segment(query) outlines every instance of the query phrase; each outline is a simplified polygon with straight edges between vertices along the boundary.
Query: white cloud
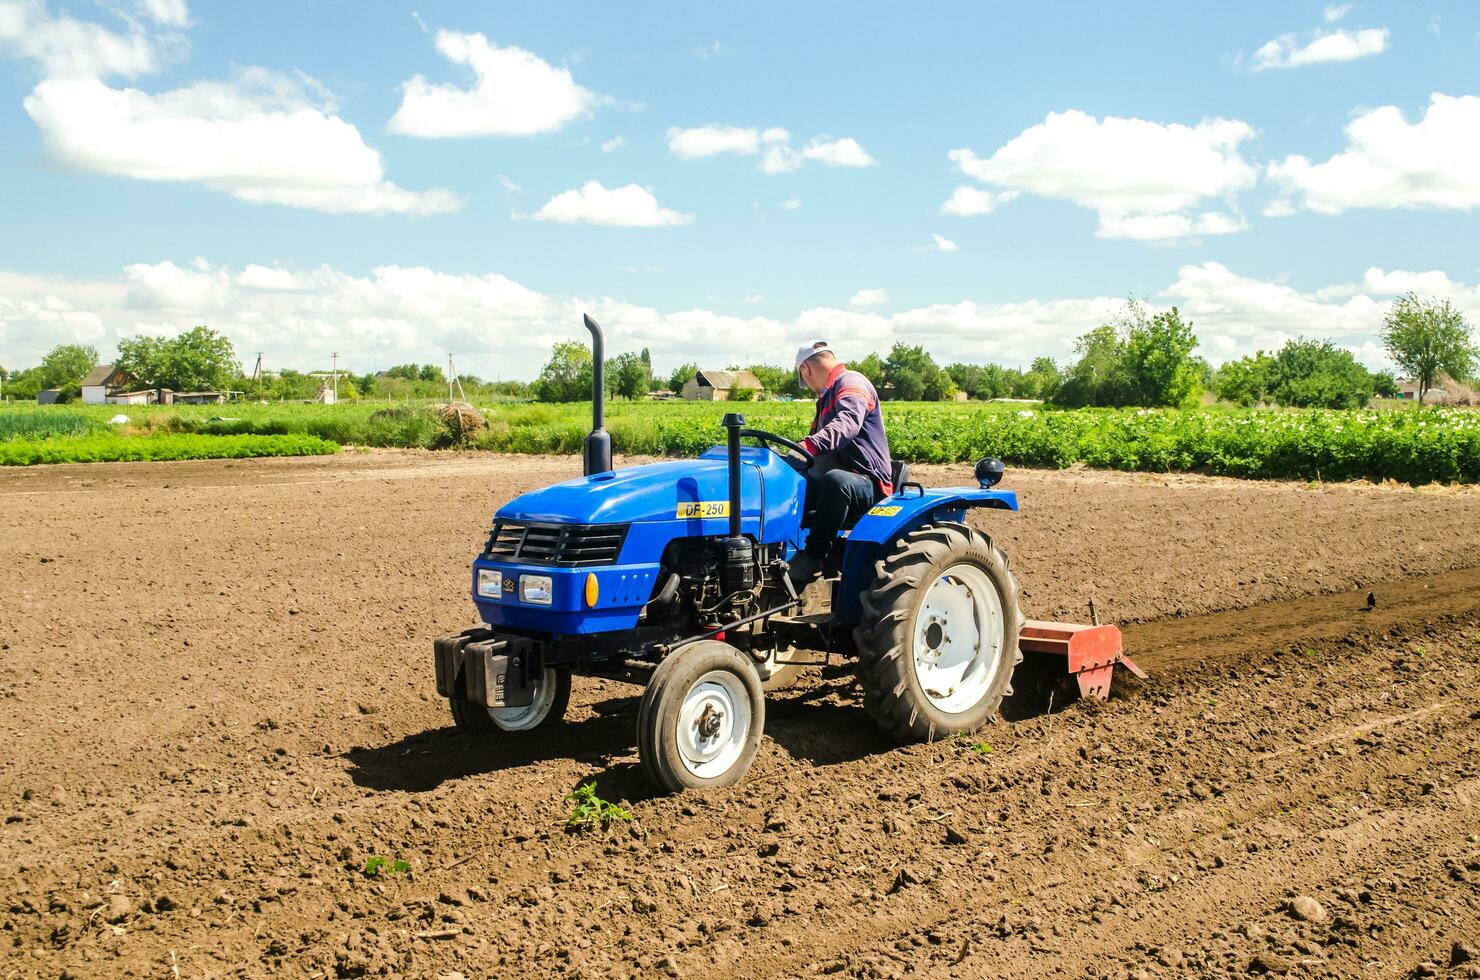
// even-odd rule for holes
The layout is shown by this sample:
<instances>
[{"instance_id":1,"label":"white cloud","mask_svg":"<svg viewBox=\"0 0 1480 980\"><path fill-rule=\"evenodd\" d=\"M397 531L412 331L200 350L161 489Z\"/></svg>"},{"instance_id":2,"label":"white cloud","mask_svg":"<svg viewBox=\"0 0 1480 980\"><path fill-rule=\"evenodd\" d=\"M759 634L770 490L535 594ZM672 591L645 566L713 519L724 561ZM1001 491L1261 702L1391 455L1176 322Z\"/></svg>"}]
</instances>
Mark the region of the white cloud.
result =
<instances>
[{"instance_id":1,"label":"white cloud","mask_svg":"<svg viewBox=\"0 0 1480 980\"><path fill-rule=\"evenodd\" d=\"M801 208L803 204L803 200L798 196L792 195L783 200L779 205L780 209L787 211L795 211Z\"/></svg>"},{"instance_id":2,"label":"white cloud","mask_svg":"<svg viewBox=\"0 0 1480 980\"><path fill-rule=\"evenodd\" d=\"M1346 127L1347 147L1324 162L1315 163L1297 154L1269 164L1268 178L1280 188L1281 196L1270 206L1278 213L1289 213L1298 207L1324 214L1337 214L1353 208L1425 208L1468 211L1480 206L1480 96L1453 97L1434 93L1420 121L1410 124L1399 107L1385 106L1359 113Z\"/></svg>"},{"instance_id":3,"label":"white cloud","mask_svg":"<svg viewBox=\"0 0 1480 980\"><path fill-rule=\"evenodd\" d=\"M1285 69L1330 62L1348 62L1383 52L1388 48L1389 32L1385 27L1372 29L1317 31L1303 42L1296 34L1285 34L1268 41L1255 51L1250 69L1255 72L1271 69Z\"/></svg>"},{"instance_id":4,"label":"white cloud","mask_svg":"<svg viewBox=\"0 0 1480 980\"><path fill-rule=\"evenodd\" d=\"M603 153L611 153L623 148L626 144L625 137L619 135L604 141L600 144L600 148Z\"/></svg>"},{"instance_id":5,"label":"white cloud","mask_svg":"<svg viewBox=\"0 0 1480 980\"><path fill-rule=\"evenodd\" d=\"M774 174L796 171L809 161L827 166L856 168L876 166L878 162L868 154L856 139L815 136L800 149L790 146L791 134L780 126L764 129L712 124L693 128L672 127L666 132L670 152L682 159L694 159L726 154L752 156L764 152L758 167L763 173Z\"/></svg>"},{"instance_id":6,"label":"white cloud","mask_svg":"<svg viewBox=\"0 0 1480 980\"><path fill-rule=\"evenodd\" d=\"M1326 5L1323 9L1323 18L1328 23L1334 23L1343 19L1353 9L1353 4L1349 3Z\"/></svg>"},{"instance_id":7,"label":"white cloud","mask_svg":"<svg viewBox=\"0 0 1480 980\"><path fill-rule=\"evenodd\" d=\"M319 85L306 77L292 78L262 69L247 69L231 82L200 82L154 95L133 88L115 89L91 78L55 78L42 81L24 101L24 107L39 128L46 151L60 163L78 170L144 180L199 183L251 203L272 203L333 213L404 213L420 215L457 210L462 202L448 190L410 191L386 180L381 155L364 142L355 126L336 116Z\"/></svg>"},{"instance_id":8,"label":"white cloud","mask_svg":"<svg viewBox=\"0 0 1480 980\"><path fill-rule=\"evenodd\" d=\"M1018 196L1018 192L1012 191L996 193L968 186L959 186L954 191L951 197L941 204L940 213L961 216L973 216L991 213L999 205L1008 202Z\"/></svg>"},{"instance_id":9,"label":"white cloud","mask_svg":"<svg viewBox=\"0 0 1480 980\"><path fill-rule=\"evenodd\" d=\"M690 224L695 215L661 207L651 191L636 183L609 189L592 179L579 188L560 192L532 216L537 220L629 227L652 227Z\"/></svg>"},{"instance_id":10,"label":"white cloud","mask_svg":"<svg viewBox=\"0 0 1480 980\"><path fill-rule=\"evenodd\" d=\"M462 368L487 377L532 378L556 340L584 339L579 314L589 312L604 325L613 351L651 347L669 368L690 360L708 365L765 360L780 363L797 344L823 336L835 342L844 360L887 349L896 341L923 345L942 361L1021 363L1042 353L1063 360L1071 355L1074 339L1111 316L1125 302L1120 296L1056 297L992 303L969 300L938 303L887 314L857 309L807 308L788 318L744 316L698 308L661 311L612 298L548 297L498 274L449 274L422 267L383 266L358 275L330 267L295 269L264 263L235 270L197 261L132 264L115 277L88 279L34 276L0 270L0 349L7 350L7 367L35 364L57 342L94 343L106 357L120 338L146 333L174 334L203 322L225 332L243 355L262 350L270 367L317 368L333 350L350 369L362 372L404 361L435 361L452 351ZM1171 283L1153 295L1153 309L1175 304L1193 324L1204 354L1217 361L1278 347L1291 337L1331 338L1373 367L1384 366L1377 336L1383 314L1396 296L1410 289L1450 300L1472 320L1480 319L1480 285L1457 282L1441 271L1367 270L1357 278L1304 292L1284 283L1241 276L1216 261L1182 266ZM745 304L763 301L753 293Z\"/></svg>"},{"instance_id":11,"label":"white cloud","mask_svg":"<svg viewBox=\"0 0 1480 980\"><path fill-rule=\"evenodd\" d=\"M762 293L754 293L744 296L744 302L748 305L755 305L764 302L766 296Z\"/></svg>"},{"instance_id":12,"label":"white cloud","mask_svg":"<svg viewBox=\"0 0 1480 980\"><path fill-rule=\"evenodd\" d=\"M932 238L935 249L942 252L955 252L959 250L957 243L938 234L932 233Z\"/></svg>"},{"instance_id":13,"label":"white cloud","mask_svg":"<svg viewBox=\"0 0 1480 980\"><path fill-rule=\"evenodd\" d=\"M869 155L855 139L851 138L832 139L819 136L810 140L800 153L804 160L819 162L830 167L862 168L877 166L877 161Z\"/></svg>"},{"instance_id":14,"label":"white cloud","mask_svg":"<svg viewBox=\"0 0 1480 980\"><path fill-rule=\"evenodd\" d=\"M855 309L865 309L887 305L889 301L886 289L865 288L859 290L853 294L849 301L849 306Z\"/></svg>"},{"instance_id":15,"label":"white cloud","mask_svg":"<svg viewBox=\"0 0 1480 980\"><path fill-rule=\"evenodd\" d=\"M1077 109L1049 115L983 159L969 149L953 149L948 156L964 174L996 189L998 197L990 202L969 194L949 199L950 213L980 213L1002 202L1005 194L1027 193L1068 200L1099 213L1101 237L1176 238L1192 234L1223 234L1243 228L1240 218L1206 211L1193 217L1193 209L1207 200L1227 202L1256 183L1257 171L1241 154L1238 146L1255 135L1253 129L1243 121L1213 118L1191 126L1111 116L1100 121Z\"/></svg>"},{"instance_id":16,"label":"white cloud","mask_svg":"<svg viewBox=\"0 0 1480 980\"><path fill-rule=\"evenodd\" d=\"M95 23L80 21L64 13L52 15L41 0L0 0L0 54L34 62L47 78L94 78L115 75L132 78L159 71L168 59L182 52L186 45L183 37L173 32L151 37L137 23L127 22L127 33L120 33ZM166 25L183 26L183 22L160 21Z\"/></svg>"},{"instance_id":17,"label":"white cloud","mask_svg":"<svg viewBox=\"0 0 1480 980\"><path fill-rule=\"evenodd\" d=\"M439 30L435 41L437 49L449 62L467 68L474 77L470 88L434 83L419 74L402 85L402 103L386 126L392 132L423 138L487 136L526 136L557 130L571 121L589 115L599 98L575 82L568 68L556 68L528 51L515 47L498 47L481 34Z\"/></svg>"},{"instance_id":18,"label":"white cloud","mask_svg":"<svg viewBox=\"0 0 1480 980\"><path fill-rule=\"evenodd\" d=\"M697 159L723 154L756 155L763 145L786 141L791 137L785 129L773 127L762 130L757 128L712 124L693 128L670 127L666 134L670 152L682 159Z\"/></svg>"},{"instance_id":19,"label":"white cloud","mask_svg":"<svg viewBox=\"0 0 1480 980\"><path fill-rule=\"evenodd\" d=\"M154 22L163 26L182 28L190 25L190 16L186 0L140 0L139 6L143 14Z\"/></svg>"}]
</instances>

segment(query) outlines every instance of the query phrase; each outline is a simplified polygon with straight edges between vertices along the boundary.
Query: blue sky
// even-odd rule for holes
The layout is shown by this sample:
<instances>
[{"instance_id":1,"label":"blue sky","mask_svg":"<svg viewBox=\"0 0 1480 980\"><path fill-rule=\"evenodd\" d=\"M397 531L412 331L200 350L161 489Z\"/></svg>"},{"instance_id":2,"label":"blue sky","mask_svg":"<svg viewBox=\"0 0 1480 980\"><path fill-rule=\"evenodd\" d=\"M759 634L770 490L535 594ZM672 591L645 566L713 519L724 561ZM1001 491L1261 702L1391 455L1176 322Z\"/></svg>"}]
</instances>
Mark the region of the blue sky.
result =
<instances>
[{"instance_id":1,"label":"blue sky","mask_svg":"<svg viewBox=\"0 0 1480 980\"><path fill-rule=\"evenodd\" d=\"M1450 298L1480 320L1476 209L1480 196L1480 9L1472 4L1066 4L1037 9L1005 4L696 5L210 4L182 0L0 1L0 364L30 364L55 342L84 340L108 354L119 337L209 323L228 332L247 361L259 349L277 366L315 367L337 350L359 370L456 354L460 368L491 377L532 377L553 339L580 336L579 311L589 309L611 327L613 347L650 346L659 365L784 359L789 345L820 336L862 354L900 340L924 344L942 358L1022 363L1041 353L1066 358L1074 341L1129 295L1184 308L1215 363L1299 335L1330 338L1381 366L1376 330L1392 296L1409 289Z\"/></svg>"}]
</instances>

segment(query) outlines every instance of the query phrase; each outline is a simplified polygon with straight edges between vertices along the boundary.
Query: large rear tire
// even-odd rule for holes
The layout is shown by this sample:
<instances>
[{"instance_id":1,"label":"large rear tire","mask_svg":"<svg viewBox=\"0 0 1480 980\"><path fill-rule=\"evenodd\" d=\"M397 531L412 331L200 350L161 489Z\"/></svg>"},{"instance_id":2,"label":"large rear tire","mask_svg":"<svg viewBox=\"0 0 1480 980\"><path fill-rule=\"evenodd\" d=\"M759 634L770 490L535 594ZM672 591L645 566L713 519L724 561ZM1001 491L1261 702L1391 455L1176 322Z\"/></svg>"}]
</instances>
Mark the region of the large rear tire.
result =
<instances>
[{"instance_id":1,"label":"large rear tire","mask_svg":"<svg viewBox=\"0 0 1480 980\"><path fill-rule=\"evenodd\" d=\"M535 684L532 705L524 707L489 708L463 696L449 697L449 706L456 727L465 734L483 736L499 732L523 733L547 728L561 721L567 709L571 691L571 673L567 668L545 667L541 677Z\"/></svg>"},{"instance_id":2,"label":"large rear tire","mask_svg":"<svg viewBox=\"0 0 1480 980\"><path fill-rule=\"evenodd\" d=\"M948 735L973 732L994 718L1004 697L1011 693L1011 675L1022 658L1017 641L1022 622L1019 585L1009 570L1006 555L984 534L961 523L945 522L924 526L904 536L890 554L876 564L874 582L861 594L862 618L854 633L865 709L885 733L900 742L928 741Z\"/></svg>"},{"instance_id":3,"label":"large rear tire","mask_svg":"<svg viewBox=\"0 0 1480 980\"><path fill-rule=\"evenodd\" d=\"M655 787L665 792L730 786L742 779L752 763L762 737L765 711L764 698L756 668L747 655L723 641L705 640L682 647L662 661L649 679L637 715L637 739L641 769Z\"/></svg>"}]
</instances>

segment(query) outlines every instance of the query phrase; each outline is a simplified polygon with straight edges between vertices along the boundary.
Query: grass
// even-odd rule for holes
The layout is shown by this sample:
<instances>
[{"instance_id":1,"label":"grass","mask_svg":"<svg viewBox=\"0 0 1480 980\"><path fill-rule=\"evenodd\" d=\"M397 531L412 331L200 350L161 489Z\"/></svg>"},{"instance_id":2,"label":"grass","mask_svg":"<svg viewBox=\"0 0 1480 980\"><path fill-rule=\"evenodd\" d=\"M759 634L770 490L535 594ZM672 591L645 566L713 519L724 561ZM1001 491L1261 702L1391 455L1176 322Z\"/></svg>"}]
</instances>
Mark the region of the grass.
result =
<instances>
[{"instance_id":1,"label":"grass","mask_svg":"<svg viewBox=\"0 0 1480 980\"><path fill-rule=\"evenodd\" d=\"M565 796L565 801L575 803L566 823L568 830L605 829L612 821L629 822L633 819L631 814L619 805L602 799L596 794L596 782L592 780L581 784Z\"/></svg>"},{"instance_id":2,"label":"grass","mask_svg":"<svg viewBox=\"0 0 1480 980\"><path fill-rule=\"evenodd\" d=\"M315 437L296 435L219 437L195 435L166 435L150 438L126 438L113 435L97 435L43 440L16 439L0 442L0 466L9 466L57 463L147 461L317 455L331 454L339 451L339 444Z\"/></svg>"},{"instance_id":3,"label":"grass","mask_svg":"<svg viewBox=\"0 0 1480 980\"><path fill-rule=\"evenodd\" d=\"M1317 487L1326 480L1391 479L1415 484L1480 482L1480 411L1446 408L1334 411L1212 408L1189 410L1113 409L1058 410L1015 403L898 403L886 404L885 417L894 456L911 461L947 463L994 455L1010 464L1055 467L1083 464L1099 468L1149 472L1185 471L1253 478L1295 478ZM466 433L442 420L427 404L348 403L339 405L95 406L0 405L0 440L43 442L97 436L106 428L127 439L173 435L224 436L307 436L339 444L436 449L457 446L513 453L578 453L590 424L589 405L496 403L479 407L486 426ZM811 403L756 402L740 404L681 402L614 402L608 405L607 426L617 453L689 457L723 441L719 421L726 408L742 410L750 424L797 440L806 434L812 417ZM109 426L109 418L125 414L128 423Z\"/></svg>"}]
</instances>

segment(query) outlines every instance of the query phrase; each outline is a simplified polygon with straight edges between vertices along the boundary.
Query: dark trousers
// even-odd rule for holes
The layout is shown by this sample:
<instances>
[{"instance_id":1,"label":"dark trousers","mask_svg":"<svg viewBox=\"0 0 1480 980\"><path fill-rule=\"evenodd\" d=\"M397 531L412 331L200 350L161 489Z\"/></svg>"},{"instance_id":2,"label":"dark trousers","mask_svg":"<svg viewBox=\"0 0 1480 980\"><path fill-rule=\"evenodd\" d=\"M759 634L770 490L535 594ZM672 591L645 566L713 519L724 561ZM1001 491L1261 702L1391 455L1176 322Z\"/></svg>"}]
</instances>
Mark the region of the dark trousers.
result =
<instances>
[{"instance_id":1,"label":"dark trousers","mask_svg":"<svg viewBox=\"0 0 1480 980\"><path fill-rule=\"evenodd\" d=\"M809 477L806 486L806 506L814 510L810 526L810 533L805 550L820 561L829 556L840 530L849 527L865 514L881 497L880 491L871 478L841 469L833 469L818 478Z\"/></svg>"}]
</instances>

